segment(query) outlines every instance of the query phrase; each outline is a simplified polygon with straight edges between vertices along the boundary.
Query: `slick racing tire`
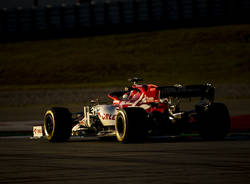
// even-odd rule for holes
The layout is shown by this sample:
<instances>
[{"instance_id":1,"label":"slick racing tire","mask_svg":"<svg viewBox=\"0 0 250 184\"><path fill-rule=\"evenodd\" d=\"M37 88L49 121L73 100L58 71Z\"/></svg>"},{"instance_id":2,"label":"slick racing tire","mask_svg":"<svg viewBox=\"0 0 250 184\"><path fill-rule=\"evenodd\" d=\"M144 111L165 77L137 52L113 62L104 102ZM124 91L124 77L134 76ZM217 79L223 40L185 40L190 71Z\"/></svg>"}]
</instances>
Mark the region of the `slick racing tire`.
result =
<instances>
[{"instance_id":1,"label":"slick racing tire","mask_svg":"<svg viewBox=\"0 0 250 184\"><path fill-rule=\"evenodd\" d=\"M230 117L229 112L225 104L221 103L214 103L209 106L208 110L202 113L200 119L200 134L203 139L208 140L222 140L228 133L230 129Z\"/></svg>"},{"instance_id":2,"label":"slick racing tire","mask_svg":"<svg viewBox=\"0 0 250 184\"><path fill-rule=\"evenodd\" d=\"M141 108L135 107L132 107L128 108L120 109L117 114L115 121L115 131L118 142L129 143L136 142L140 142L144 140L147 135L147 114L145 110Z\"/></svg>"},{"instance_id":3,"label":"slick racing tire","mask_svg":"<svg viewBox=\"0 0 250 184\"><path fill-rule=\"evenodd\" d=\"M69 111L68 109L61 107L54 107L46 111L44 119L44 130L46 138L51 142L63 142L68 140L71 134L72 126L72 115Z\"/></svg>"}]
</instances>

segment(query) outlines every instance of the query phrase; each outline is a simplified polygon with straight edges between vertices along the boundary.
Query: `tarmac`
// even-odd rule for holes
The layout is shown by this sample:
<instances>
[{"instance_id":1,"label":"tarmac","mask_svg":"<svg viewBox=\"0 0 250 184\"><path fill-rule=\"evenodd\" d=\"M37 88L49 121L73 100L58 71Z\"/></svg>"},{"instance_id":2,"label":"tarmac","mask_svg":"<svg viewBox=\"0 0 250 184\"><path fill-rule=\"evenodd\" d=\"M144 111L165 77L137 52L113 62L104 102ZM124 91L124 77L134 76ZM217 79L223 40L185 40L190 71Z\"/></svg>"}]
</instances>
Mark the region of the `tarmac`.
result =
<instances>
[{"instance_id":1,"label":"tarmac","mask_svg":"<svg viewBox=\"0 0 250 184\"><path fill-rule=\"evenodd\" d=\"M222 183L233 184L238 183L245 184L250 183L250 134L232 134L223 141L204 141L197 136L163 137L158 137L149 139L143 143L129 144L118 143L115 139L99 139L95 137L72 137L68 142L62 143L49 143L44 137L39 139L31 139L32 130L32 126L37 125L41 125L43 121L18 121L14 122L0 122L0 133L8 132L10 134L0 135L0 164L2 169L0 171L0 183L34 183L38 184L47 183L59 184L64 183L83 183L90 184L94 183L113 184L121 183L138 184L151 183L158 184L167 183L171 184L216 183L220 184ZM242 125L248 125L249 116L236 116L231 119L235 128L235 123L239 120L247 120ZM28 131L28 136L20 136L24 131ZM18 136L13 136L15 132L19 132Z\"/></svg>"},{"instance_id":2,"label":"tarmac","mask_svg":"<svg viewBox=\"0 0 250 184\"><path fill-rule=\"evenodd\" d=\"M233 184L238 183L245 184L250 183L250 139L246 137L241 138L237 137L222 141L210 142L192 138L184 139L154 139L144 143L132 144L122 144L112 140L100 140L95 138L81 139L82 138L73 139L65 143L50 143L44 139L31 140L27 137L14 138L0 138L0 164L2 169L0 171L0 183L34 183L38 184L43 183L84 183L88 184L97 183L109 184L126 183L132 184L149 183L160 184L164 183L173 184L205 183L209 184L214 183L222 183Z\"/></svg>"}]
</instances>

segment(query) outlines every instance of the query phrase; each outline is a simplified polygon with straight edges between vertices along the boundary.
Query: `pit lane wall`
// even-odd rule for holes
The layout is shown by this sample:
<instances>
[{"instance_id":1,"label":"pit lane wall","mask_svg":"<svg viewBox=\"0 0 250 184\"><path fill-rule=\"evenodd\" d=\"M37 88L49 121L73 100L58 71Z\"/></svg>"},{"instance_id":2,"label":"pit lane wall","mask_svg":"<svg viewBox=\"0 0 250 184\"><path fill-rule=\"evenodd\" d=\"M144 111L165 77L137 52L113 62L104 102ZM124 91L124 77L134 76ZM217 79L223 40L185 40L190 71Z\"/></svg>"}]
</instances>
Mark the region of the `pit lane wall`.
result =
<instances>
[{"instance_id":1,"label":"pit lane wall","mask_svg":"<svg viewBox=\"0 0 250 184\"><path fill-rule=\"evenodd\" d=\"M105 1L98 0L96 1L77 1L78 3L74 5L61 4L52 6L48 5L44 7L39 6L30 8L24 8L20 7L8 9L4 8L0 9L0 41L24 39L36 39L52 37L52 38L66 36L71 36L95 34L104 34L136 31L141 30L149 30L162 28L175 27L214 25L242 23L250 23L250 1L248 0L117 0Z\"/></svg>"}]
</instances>

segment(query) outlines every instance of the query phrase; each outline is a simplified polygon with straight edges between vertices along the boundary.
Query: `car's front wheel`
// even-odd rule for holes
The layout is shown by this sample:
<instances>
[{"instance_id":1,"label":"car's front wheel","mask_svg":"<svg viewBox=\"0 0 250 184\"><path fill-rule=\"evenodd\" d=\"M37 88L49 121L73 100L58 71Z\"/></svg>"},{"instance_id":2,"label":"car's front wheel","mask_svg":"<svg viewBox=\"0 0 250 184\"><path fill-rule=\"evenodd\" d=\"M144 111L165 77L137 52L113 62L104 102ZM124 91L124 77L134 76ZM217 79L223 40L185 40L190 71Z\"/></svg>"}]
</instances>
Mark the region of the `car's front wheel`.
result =
<instances>
[{"instance_id":1,"label":"car's front wheel","mask_svg":"<svg viewBox=\"0 0 250 184\"><path fill-rule=\"evenodd\" d=\"M71 134L72 126L72 116L68 109L61 107L54 107L46 111L44 118L44 130L46 138L51 142L63 142L68 140Z\"/></svg>"}]
</instances>

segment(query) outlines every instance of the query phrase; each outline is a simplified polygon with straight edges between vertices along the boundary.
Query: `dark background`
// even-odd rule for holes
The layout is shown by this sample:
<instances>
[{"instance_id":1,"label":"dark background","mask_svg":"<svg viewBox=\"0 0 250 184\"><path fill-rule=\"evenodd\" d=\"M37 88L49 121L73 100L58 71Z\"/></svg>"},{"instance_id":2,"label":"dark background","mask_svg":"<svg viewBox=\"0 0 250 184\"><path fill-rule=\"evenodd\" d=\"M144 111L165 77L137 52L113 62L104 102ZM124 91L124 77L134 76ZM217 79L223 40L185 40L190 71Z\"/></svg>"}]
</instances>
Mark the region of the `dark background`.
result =
<instances>
[{"instance_id":1,"label":"dark background","mask_svg":"<svg viewBox=\"0 0 250 184\"><path fill-rule=\"evenodd\" d=\"M141 0L111 1L76 1L50 1L40 1L34 5L34 1L19 1L16 5L14 1L2 2L1 8L7 6L12 8L8 9L4 8L0 10L0 41L13 41L35 39L50 39L66 37L76 37L90 35L107 34L142 31L149 31L170 28L206 26L232 24L236 24L249 23L250 5L250 1L246 0Z\"/></svg>"}]
</instances>

